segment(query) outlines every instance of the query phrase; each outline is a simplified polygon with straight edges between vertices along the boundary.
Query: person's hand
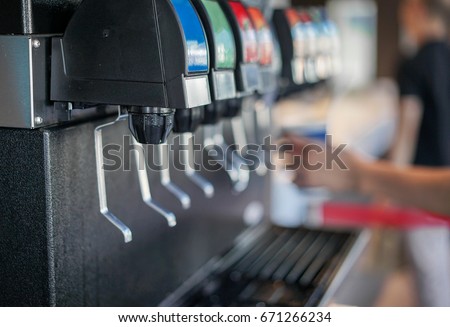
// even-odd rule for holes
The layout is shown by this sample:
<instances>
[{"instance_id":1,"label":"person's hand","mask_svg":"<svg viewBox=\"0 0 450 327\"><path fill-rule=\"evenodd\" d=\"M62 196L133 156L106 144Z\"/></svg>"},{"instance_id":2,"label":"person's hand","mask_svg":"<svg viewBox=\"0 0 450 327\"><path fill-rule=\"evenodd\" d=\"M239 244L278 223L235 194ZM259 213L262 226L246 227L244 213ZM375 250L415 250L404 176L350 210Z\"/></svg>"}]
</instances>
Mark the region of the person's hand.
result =
<instances>
[{"instance_id":1,"label":"person's hand","mask_svg":"<svg viewBox=\"0 0 450 327\"><path fill-rule=\"evenodd\" d=\"M286 169L294 171L295 175L294 182L301 187L316 187L321 186L326 187L335 192L352 191L356 191L358 183L358 167L361 162L356 155L347 150L342 146L334 148L317 141L292 135L288 135L278 142L284 149L291 148L291 150L283 151L284 155L283 162L287 164Z\"/></svg>"}]
</instances>

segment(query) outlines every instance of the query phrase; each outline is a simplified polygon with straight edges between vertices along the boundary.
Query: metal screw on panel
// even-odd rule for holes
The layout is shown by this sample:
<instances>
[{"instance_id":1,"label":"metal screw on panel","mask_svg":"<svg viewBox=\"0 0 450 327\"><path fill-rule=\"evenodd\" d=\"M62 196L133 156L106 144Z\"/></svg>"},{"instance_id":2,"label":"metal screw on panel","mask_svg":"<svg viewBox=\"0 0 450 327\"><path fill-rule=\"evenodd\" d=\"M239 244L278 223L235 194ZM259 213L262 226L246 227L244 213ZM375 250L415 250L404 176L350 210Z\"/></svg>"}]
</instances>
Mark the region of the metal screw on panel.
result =
<instances>
[{"instance_id":1,"label":"metal screw on panel","mask_svg":"<svg viewBox=\"0 0 450 327\"><path fill-rule=\"evenodd\" d=\"M39 116L38 116L34 118L34 121L36 125L39 125L43 123L43 118Z\"/></svg>"},{"instance_id":2,"label":"metal screw on panel","mask_svg":"<svg viewBox=\"0 0 450 327\"><path fill-rule=\"evenodd\" d=\"M33 48L39 48L41 44L39 40L33 40L32 43Z\"/></svg>"}]
</instances>

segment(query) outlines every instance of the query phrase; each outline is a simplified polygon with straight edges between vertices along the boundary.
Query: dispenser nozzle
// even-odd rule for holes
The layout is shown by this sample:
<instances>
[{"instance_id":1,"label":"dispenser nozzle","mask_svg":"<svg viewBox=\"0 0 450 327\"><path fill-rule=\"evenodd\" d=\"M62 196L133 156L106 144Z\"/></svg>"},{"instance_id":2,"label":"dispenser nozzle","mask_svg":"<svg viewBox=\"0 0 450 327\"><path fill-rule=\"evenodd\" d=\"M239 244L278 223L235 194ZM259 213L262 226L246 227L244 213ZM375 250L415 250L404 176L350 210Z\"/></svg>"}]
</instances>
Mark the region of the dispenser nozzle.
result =
<instances>
[{"instance_id":1,"label":"dispenser nozzle","mask_svg":"<svg viewBox=\"0 0 450 327\"><path fill-rule=\"evenodd\" d=\"M171 133L174 121L174 109L132 106L128 108L129 116L129 128L132 134L137 141L142 144L160 144L165 143L170 133Z\"/></svg>"}]
</instances>

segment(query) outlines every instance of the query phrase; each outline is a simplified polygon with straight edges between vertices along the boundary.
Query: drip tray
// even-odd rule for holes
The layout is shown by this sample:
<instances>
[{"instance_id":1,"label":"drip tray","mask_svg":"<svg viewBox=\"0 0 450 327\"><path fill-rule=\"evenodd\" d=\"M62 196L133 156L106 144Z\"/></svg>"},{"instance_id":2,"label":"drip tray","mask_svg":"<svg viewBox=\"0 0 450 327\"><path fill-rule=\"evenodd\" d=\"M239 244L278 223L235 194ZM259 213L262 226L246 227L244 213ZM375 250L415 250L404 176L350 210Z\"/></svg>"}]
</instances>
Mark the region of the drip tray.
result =
<instances>
[{"instance_id":1,"label":"drip tray","mask_svg":"<svg viewBox=\"0 0 450 327\"><path fill-rule=\"evenodd\" d=\"M191 306L315 306L319 304L334 277L358 238L359 232L313 230L304 228L298 229L284 229L275 227L261 226L256 229L246 232L238 238L234 247L222 257L214 259L166 300L160 305Z\"/></svg>"}]
</instances>

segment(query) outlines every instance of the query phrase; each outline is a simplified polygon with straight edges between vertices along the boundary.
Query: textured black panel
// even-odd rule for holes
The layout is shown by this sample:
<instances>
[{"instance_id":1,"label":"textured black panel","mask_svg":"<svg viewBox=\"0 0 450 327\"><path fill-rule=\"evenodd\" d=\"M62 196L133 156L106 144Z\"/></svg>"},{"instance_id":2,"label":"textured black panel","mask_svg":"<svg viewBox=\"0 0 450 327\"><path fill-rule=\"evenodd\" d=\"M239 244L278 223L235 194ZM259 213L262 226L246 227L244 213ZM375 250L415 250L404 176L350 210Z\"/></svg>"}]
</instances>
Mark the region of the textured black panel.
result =
<instances>
[{"instance_id":1,"label":"textured black panel","mask_svg":"<svg viewBox=\"0 0 450 327\"><path fill-rule=\"evenodd\" d=\"M67 24L73 13L82 0L0 0L0 34L56 34L63 33Z\"/></svg>"},{"instance_id":2,"label":"textured black panel","mask_svg":"<svg viewBox=\"0 0 450 327\"><path fill-rule=\"evenodd\" d=\"M233 195L225 171L204 173L216 187L216 196L209 200L180 172L172 170L172 179L192 196L192 209L185 211L173 196L160 186L158 172L149 171L152 195L165 207L174 211L178 219L178 226L170 229L164 219L142 202L134 160L129 163L130 171L119 171L107 173L108 200L112 211L130 227L133 233L133 242L124 244L122 234L99 213L94 151L94 127L112 119L111 117L104 120L64 127L32 131L24 130L0 129L1 148L0 165L0 211L0 305L114 306L150 306L158 304L209 260L231 246L233 240L244 228L241 216L248 203L255 200L263 201L266 180L253 175L249 190L239 195ZM126 121L104 131L104 143L122 143L123 135L129 133Z\"/></svg>"},{"instance_id":3,"label":"textured black panel","mask_svg":"<svg viewBox=\"0 0 450 327\"><path fill-rule=\"evenodd\" d=\"M0 263L0 306L22 306L51 305L50 286L51 280L49 272L47 249L47 230L46 215L44 147L43 135L38 131L0 129Z\"/></svg>"},{"instance_id":4,"label":"textured black panel","mask_svg":"<svg viewBox=\"0 0 450 327\"><path fill-rule=\"evenodd\" d=\"M186 212L173 196L160 186L158 173L149 171L150 184L153 197L177 215L178 225L172 229L167 226L165 220L142 202L133 156L129 166L132 170L107 173L108 199L112 212L128 224L133 233L133 242L124 245L122 234L99 213L95 167L93 134L95 126L102 123L98 121L68 128L48 130L50 174L49 192L52 196L50 208L55 238L56 305L119 306L137 306L156 305L211 258L228 248L236 236L243 230L242 213L249 202L256 199L263 201L264 179L253 176L249 190L240 195L232 195L226 175L223 171L206 174L216 186L216 196L210 200L205 199L201 191L189 182L182 173L172 170L172 179L192 196L193 207ZM104 131L104 143L122 143L123 135L129 133L126 121Z\"/></svg>"}]
</instances>

